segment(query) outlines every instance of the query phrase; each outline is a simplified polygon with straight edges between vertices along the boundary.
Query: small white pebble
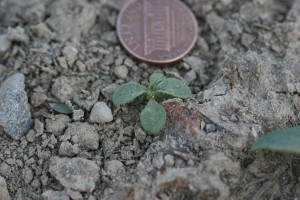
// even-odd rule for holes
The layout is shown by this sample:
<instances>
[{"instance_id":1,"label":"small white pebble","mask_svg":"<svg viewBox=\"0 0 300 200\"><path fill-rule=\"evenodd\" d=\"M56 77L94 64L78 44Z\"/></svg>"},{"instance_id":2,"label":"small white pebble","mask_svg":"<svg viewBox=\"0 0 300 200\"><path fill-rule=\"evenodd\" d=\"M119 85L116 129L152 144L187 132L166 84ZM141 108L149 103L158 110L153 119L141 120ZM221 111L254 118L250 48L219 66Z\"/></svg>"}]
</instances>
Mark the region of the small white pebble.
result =
<instances>
[{"instance_id":1,"label":"small white pebble","mask_svg":"<svg viewBox=\"0 0 300 200\"><path fill-rule=\"evenodd\" d=\"M105 104L107 103L101 102L96 102L93 107L89 118L91 122L102 123L109 122L113 120L113 117L111 109Z\"/></svg>"},{"instance_id":2,"label":"small white pebble","mask_svg":"<svg viewBox=\"0 0 300 200\"><path fill-rule=\"evenodd\" d=\"M126 66L122 65L121 66L117 66L114 70L114 74L119 78L122 79L126 79L128 75L128 70Z\"/></svg>"}]
</instances>

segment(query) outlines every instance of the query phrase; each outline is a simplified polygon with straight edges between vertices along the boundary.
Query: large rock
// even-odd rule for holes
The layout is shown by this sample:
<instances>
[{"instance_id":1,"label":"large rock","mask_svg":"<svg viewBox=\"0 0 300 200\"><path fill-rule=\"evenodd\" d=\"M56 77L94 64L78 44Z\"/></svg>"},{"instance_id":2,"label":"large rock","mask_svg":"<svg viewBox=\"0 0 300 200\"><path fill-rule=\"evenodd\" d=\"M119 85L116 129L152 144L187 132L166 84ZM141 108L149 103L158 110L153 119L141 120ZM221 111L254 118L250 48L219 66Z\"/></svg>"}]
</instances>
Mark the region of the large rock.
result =
<instances>
[{"instance_id":1,"label":"large rock","mask_svg":"<svg viewBox=\"0 0 300 200\"><path fill-rule=\"evenodd\" d=\"M0 176L0 199L3 200L9 200L11 199L9 194L8 191L6 182L4 178Z\"/></svg>"},{"instance_id":2,"label":"large rock","mask_svg":"<svg viewBox=\"0 0 300 200\"><path fill-rule=\"evenodd\" d=\"M18 73L11 76L5 80L1 86L0 91L0 126L2 126L5 132L10 135L14 139L19 139L27 133L31 129L33 122L30 111L29 111L27 94L24 89L25 87L24 81L25 79L24 74Z\"/></svg>"},{"instance_id":3,"label":"large rock","mask_svg":"<svg viewBox=\"0 0 300 200\"><path fill-rule=\"evenodd\" d=\"M286 127L289 123L297 121L296 113L300 112L300 98L296 95L289 95L297 92L292 88L300 82L299 74L300 70L297 62L293 63L285 59L273 59L267 54L260 55L255 52L248 51L248 53L240 54L227 60L215 81L212 85L198 94L198 110L206 117L216 124L226 129L231 134L226 134L225 139L232 148L237 149L247 148L252 141L251 138L257 138L257 136L267 130L283 127ZM293 54L293 59L299 63L299 59Z\"/></svg>"},{"instance_id":4,"label":"large rock","mask_svg":"<svg viewBox=\"0 0 300 200\"><path fill-rule=\"evenodd\" d=\"M49 169L50 173L65 187L70 189L77 190L83 192L92 192L95 188L95 183L99 177L99 167L92 161L86 159L80 158L65 158L53 157L50 164Z\"/></svg>"}]
</instances>

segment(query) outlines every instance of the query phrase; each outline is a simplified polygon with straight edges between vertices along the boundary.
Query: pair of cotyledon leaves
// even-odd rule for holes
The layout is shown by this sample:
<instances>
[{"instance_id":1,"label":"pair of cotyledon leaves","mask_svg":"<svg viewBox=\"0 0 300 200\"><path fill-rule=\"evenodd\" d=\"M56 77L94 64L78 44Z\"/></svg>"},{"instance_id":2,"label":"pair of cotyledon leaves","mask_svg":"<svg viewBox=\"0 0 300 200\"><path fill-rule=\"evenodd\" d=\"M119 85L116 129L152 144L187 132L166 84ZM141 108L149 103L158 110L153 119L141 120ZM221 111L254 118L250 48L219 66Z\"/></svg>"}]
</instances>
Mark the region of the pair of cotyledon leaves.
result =
<instances>
[{"instance_id":1,"label":"pair of cotyledon leaves","mask_svg":"<svg viewBox=\"0 0 300 200\"><path fill-rule=\"evenodd\" d=\"M137 104L141 102L146 99L150 100L142 111L140 116L140 120L143 127L146 131L150 133L155 134L161 131L165 125L166 119L166 112L162 105L161 105L156 101L161 101L166 99L175 98L180 98L185 99L191 97L192 93L189 87L182 81L178 79L174 78L167 78L159 73L153 73L149 78L149 87L147 88L140 84L134 82L130 82L122 85L117 88L113 95L113 102L118 105L121 105L129 103Z\"/></svg>"}]
</instances>

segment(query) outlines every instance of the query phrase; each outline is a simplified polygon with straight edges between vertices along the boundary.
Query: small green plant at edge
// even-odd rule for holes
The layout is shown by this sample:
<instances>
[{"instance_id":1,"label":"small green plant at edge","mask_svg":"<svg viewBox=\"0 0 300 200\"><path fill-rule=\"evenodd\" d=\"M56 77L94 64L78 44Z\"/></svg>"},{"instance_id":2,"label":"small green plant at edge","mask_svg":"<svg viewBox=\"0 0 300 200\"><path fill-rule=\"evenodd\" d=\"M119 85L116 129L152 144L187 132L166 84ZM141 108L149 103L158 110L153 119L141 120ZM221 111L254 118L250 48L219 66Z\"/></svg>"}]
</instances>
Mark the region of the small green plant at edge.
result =
<instances>
[{"instance_id":1,"label":"small green plant at edge","mask_svg":"<svg viewBox=\"0 0 300 200\"><path fill-rule=\"evenodd\" d=\"M163 75L159 73L153 73L149 78L149 84L148 88L138 83L134 82L125 83L117 88L113 95L113 103L117 105L121 105L129 103L136 105L142 102L146 99L148 102L144 109L142 111L140 115L140 119L142 126L144 130L150 133L155 134L159 133L164 127L166 122L166 112L163 106L158 103L164 100L174 98L179 98L186 99L191 97L192 93L189 87L182 81L178 79L174 78L167 78Z\"/></svg>"},{"instance_id":2,"label":"small green plant at edge","mask_svg":"<svg viewBox=\"0 0 300 200\"><path fill-rule=\"evenodd\" d=\"M266 150L276 151L286 153L296 154L300 154L300 126L296 126L294 127L281 129L273 131L266 135L260 138L252 145L251 149L252 151L265 149Z\"/></svg>"}]
</instances>

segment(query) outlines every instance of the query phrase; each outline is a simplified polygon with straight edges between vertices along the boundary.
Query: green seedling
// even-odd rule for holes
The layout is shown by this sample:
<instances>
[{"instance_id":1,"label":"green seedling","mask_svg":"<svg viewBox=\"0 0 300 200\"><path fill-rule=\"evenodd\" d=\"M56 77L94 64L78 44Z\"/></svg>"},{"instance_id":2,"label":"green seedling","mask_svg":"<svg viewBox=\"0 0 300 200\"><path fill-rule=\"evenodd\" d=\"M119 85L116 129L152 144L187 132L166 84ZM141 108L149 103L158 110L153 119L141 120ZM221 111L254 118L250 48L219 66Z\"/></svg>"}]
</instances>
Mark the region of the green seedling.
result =
<instances>
[{"instance_id":1,"label":"green seedling","mask_svg":"<svg viewBox=\"0 0 300 200\"><path fill-rule=\"evenodd\" d=\"M144 101L144 100L148 100L147 104L140 114L140 120L143 127L146 131L150 133L155 134L159 133L164 127L166 122L166 112L163 106L158 103L164 100L174 98L179 98L186 99L191 97L192 93L189 87L182 81L178 79L174 78L167 78L163 75L159 73L153 73L149 78L149 84L148 88L140 84L133 82L126 83L122 85L117 88L113 95L113 102L117 105L123 105L129 103L136 105Z\"/></svg>"},{"instance_id":2,"label":"green seedling","mask_svg":"<svg viewBox=\"0 0 300 200\"><path fill-rule=\"evenodd\" d=\"M280 152L287 153L296 154L300 154L300 126L296 126L296 127L281 129L273 131L270 133L260 138L253 144L251 149L252 151L257 150L262 150L262 149Z\"/></svg>"}]
</instances>

